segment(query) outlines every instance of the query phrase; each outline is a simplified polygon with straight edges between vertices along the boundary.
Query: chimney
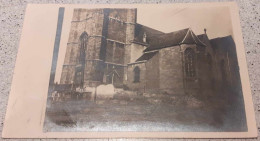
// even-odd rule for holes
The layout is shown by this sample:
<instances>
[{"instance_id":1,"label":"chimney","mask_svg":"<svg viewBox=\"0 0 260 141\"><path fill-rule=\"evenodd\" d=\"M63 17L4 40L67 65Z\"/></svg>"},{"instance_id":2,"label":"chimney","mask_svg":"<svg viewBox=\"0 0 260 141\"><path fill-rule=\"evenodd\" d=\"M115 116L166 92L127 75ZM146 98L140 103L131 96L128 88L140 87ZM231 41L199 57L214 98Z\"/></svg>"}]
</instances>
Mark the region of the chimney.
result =
<instances>
[{"instance_id":1,"label":"chimney","mask_svg":"<svg viewBox=\"0 0 260 141\"><path fill-rule=\"evenodd\" d=\"M204 28L204 33L207 34L207 30L208 29Z\"/></svg>"}]
</instances>

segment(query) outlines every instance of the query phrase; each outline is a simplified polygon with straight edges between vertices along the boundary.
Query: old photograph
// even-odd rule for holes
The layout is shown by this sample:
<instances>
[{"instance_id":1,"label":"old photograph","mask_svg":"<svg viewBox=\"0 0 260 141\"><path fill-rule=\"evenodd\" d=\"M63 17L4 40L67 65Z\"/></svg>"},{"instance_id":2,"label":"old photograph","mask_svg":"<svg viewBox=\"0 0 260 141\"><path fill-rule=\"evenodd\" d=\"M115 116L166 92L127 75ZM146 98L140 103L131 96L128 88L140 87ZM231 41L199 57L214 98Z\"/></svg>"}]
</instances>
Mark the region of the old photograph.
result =
<instances>
[{"instance_id":1,"label":"old photograph","mask_svg":"<svg viewBox=\"0 0 260 141\"><path fill-rule=\"evenodd\" d=\"M166 132L247 132L248 128L246 120L245 108L240 76L236 45L233 32L229 7L221 6L215 8L199 7L154 9L140 8L75 8L67 13L72 14L71 19L64 18L66 8L60 7L57 22L57 27L49 85L47 102L43 128L43 132L74 132L97 131ZM69 35L65 47L59 44L60 39L67 30ZM70 21L70 29L66 30L62 29L62 23Z\"/></svg>"}]
</instances>

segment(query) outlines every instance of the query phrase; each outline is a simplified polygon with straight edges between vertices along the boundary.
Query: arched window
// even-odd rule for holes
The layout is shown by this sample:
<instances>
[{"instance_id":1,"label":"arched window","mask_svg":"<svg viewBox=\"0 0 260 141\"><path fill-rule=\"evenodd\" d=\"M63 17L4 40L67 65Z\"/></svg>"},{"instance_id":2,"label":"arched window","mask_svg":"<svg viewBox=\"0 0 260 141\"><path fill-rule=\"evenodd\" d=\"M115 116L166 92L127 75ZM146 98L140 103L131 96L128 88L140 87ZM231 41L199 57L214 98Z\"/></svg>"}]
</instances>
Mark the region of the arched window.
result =
<instances>
[{"instance_id":1,"label":"arched window","mask_svg":"<svg viewBox=\"0 0 260 141\"><path fill-rule=\"evenodd\" d=\"M79 42L79 54L76 61L77 64L75 69L75 73L74 84L77 85L81 86L82 88L84 81L84 73L85 67L86 53L88 38L88 34L85 32L83 32L80 37Z\"/></svg>"},{"instance_id":2,"label":"arched window","mask_svg":"<svg viewBox=\"0 0 260 141\"><path fill-rule=\"evenodd\" d=\"M140 82L140 68L138 66L134 68L134 81L132 82Z\"/></svg>"},{"instance_id":3,"label":"arched window","mask_svg":"<svg viewBox=\"0 0 260 141\"><path fill-rule=\"evenodd\" d=\"M83 65L84 63L85 65L85 61L86 53L85 55L87 44L88 37L87 39L88 36L86 32L83 32L80 37L80 45L79 54L78 63Z\"/></svg>"},{"instance_id":4,"label":"arched window","mask_svg":"<svg viewBox=\"0 0 260 141\"><path fill-rule=\"evenodd\" d=\"M195 58L196 60L195 55L195 53L193 49L189 48L187 48L184 53L185 59L185 71L186 77L195 77L196 75L196 63Z\"/></svg>"}]
</instances>

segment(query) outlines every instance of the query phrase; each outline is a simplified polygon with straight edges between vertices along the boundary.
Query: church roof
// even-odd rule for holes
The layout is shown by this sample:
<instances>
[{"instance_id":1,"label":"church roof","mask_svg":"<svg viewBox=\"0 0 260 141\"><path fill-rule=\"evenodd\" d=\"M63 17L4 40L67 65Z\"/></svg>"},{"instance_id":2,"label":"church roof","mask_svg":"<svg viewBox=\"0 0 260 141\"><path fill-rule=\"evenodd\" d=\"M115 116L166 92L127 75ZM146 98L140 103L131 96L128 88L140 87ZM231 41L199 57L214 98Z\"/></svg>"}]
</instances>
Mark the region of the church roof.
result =
<instances>
[{"instance_id":1,"label":"church roof","mask_svg":"<svg viewBox=\"0 0 260 141\"><path fill-rule=\"evenodd\" d=\"M146 44L153 40L153 38L159 35L166 34L162 32L151 28L137 23L136 25L135 23L135 36L134 41L137 42L143 43ZM146 43L143 42L143 36L145 32L146 36Z\"/></svg>"},{"instance_id":2,"label":"church roof","mask_svg":"<svg viewBox=\"0 0 260 141\"><path fill-rule=\"evenodd\" d=\"M140 57L136 60L136 62L141 61L145 61L150 59L157 53L159 52L156 52L158 51L154 52L145 53Z\"/></svg>"},{"instance_id":3,"label":"church roof","mask_svg":"<svg viewBox=\"0 0 260 141\"><path fill-rule=\"evenodd\" d=\"M190 28L186 28L181 30L169 33L163 34L157 35L159 36L153 37L153 38L149 43L150 46L144 50L144 52L161 49L164 48L178 45L183 44L196 44L201 46L205 46L206 45L202 42L200 40L193 32Z\"/></svg>"},{"instance_id":4,"label":"church roof","mask_svg":"<svg viewBox=\"0 0 260 141\"><path fill-rule=\"evenodd\" d=\"M201 42L207 46L211 46L210 41L207 35L208 34L200 34L202 35L197 35L197 36Z\"/></svg>"}]
</instances>

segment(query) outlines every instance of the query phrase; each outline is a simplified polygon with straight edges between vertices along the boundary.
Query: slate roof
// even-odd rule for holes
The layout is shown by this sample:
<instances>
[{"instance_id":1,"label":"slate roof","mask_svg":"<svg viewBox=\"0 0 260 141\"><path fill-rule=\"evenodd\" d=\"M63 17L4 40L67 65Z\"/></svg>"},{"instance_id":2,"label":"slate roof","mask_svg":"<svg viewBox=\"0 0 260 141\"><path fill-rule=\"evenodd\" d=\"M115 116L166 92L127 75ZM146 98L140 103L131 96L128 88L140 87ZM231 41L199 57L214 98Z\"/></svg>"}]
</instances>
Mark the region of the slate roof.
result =
<instances>
[{"instance_id":1,"label":"slate roof","mask_svg":"<svg viewBox=\"0 0 260 141\"><path fill-rule=\"evenodd\" d=\"M145 53L135 61L137 62L140 61L143 61L151 59L157 52L156 50L158 50L164 48L170 47L183 44L195 44L201 46L211 45L206 34L196 35L195 35L193 31L189 28L184 29L169 33L165 33L148 27L140 24L135 24L135 36L133 42L141 43L147 45L147 47L143 52ZM143 38L144 32L146 35L146 42L143 42ZM149 52L152 51L154 52Z\"/></svg>"},{"instance_id":2,"label":"slate roof","mask_svg":"<svg viewBox=\"0 0 260 141\"><path fill-rule=\"evenodd\" d=\"M200 40L193 32L190 28L186 28L181 30L169 33L163 34L161 34L157 36L152 38L152 39L149 43L148 49L147 47L144 51L144 52L161 49L164 48L178 45L183 44L196 44L201 46L205 46L206 45L202 42Z\"/></svg>"},{"instance_id":3,"label":"slate roof","mask_svg":"<svg viewBox=\"0 0 260 141\"><path fill-rule=\"evenodd\" d=\"M154 55L158 53L159 52L148 52L150 53L145 53L140 57L136 60L136 62L141 61L145 61L151 59Z\"/></svg>"},{"instance_id":4,"label":"slate roof","mask_svg":"<svg viewBox=\"0 0 260 141\"><path fill-rule=\"evenodd\" d=\"M208 34L200 34L202 35L197 35L197 36L201 42L205 44L207 46L211 46L210 41L207 35Z\"/></svg>"},{"instance_id":5,"label":"slate roof","mask_svg":"<svg viewBox=\"0 0 260 141\"><path fill-rule=\"evenodd\" d=\"M160 35L164 34L166 34L162 32L151 28L140 24L135 24L135 36L134 41L137 42L146 44L153 40L153 38ZM143 36L145 32L146 34L146 43L143 42Z\"/></svg>"}]
</instances>

